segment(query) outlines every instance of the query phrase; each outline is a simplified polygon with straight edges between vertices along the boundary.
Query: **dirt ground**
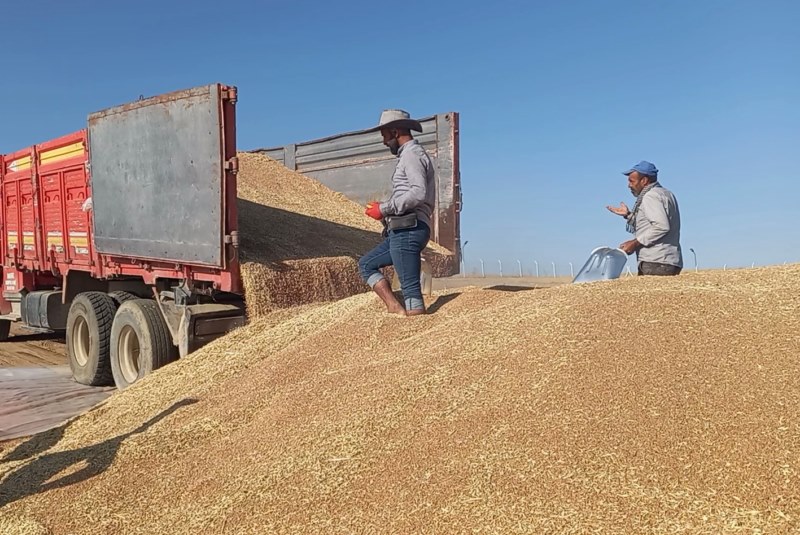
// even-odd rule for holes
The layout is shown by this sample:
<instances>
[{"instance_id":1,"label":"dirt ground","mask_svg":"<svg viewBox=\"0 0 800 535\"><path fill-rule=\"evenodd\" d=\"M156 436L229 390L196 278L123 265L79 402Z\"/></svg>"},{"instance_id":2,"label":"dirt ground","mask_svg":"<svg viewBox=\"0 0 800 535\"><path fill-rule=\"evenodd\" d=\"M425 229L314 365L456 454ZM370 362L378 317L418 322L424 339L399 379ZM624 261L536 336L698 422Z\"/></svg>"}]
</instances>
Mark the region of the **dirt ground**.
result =
<instances>
[{"instance_id":1,"label":"dirt ground","mask_svg":"<svg viewBox=\"0 0 800 535\"><path fill-rule=\"evenodd\" d=\"M0 367L32 367L64 365L68 363L66 355L66 350L64 336L57 334L44 334L32 333L18 325L12 323L11 336L8 341L0 343Z\"/></svg>"}]
</instances>

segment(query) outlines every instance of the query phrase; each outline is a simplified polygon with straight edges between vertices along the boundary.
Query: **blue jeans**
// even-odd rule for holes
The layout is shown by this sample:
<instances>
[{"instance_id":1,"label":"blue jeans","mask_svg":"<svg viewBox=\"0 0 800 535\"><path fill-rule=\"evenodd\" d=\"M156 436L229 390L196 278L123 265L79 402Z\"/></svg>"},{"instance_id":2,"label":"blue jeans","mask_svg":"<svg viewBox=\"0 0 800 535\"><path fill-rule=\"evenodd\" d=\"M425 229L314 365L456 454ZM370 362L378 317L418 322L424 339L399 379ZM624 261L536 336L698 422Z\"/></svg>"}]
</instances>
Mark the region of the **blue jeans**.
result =
<instances>
[{"instance_id":1,"label":"blue jeans","mask_svg":"<svg viewBox=\"0 0 800 535\"><path fill-rule=\"evenodd\" d=\"M368 285L372 287L384 278L379 269L386 266L393 265L400 281L406 310L424 309L420 282L421 270L421 253L428 243L430 236L430 228L424 223L420 221L415 228L394 230L389 231L388 236L383 242L360 258L358 263L361 276Z\"/></svg>"}]
</instances>

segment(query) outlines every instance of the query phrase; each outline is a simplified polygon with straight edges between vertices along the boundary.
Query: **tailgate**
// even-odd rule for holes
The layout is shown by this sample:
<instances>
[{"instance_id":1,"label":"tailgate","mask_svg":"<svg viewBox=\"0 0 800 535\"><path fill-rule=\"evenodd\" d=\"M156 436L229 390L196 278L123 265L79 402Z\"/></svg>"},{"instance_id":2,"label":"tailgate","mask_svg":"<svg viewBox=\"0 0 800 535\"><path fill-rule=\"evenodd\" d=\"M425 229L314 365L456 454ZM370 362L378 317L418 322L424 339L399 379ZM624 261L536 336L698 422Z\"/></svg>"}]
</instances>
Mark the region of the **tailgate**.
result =
<instances>
[{"instance_id":1,"label":"tailgate","mask_svg":"<svg viewBox=\"0 0 800 535\"><path fill-rule=\"evenodd\" d=\"M235 206L235 121L232 107L235 100L235 88L213 84L141 100L91 114L88 121L90 166L94 217L94 238L98 252L108 255L173 261L179 263L224 268L226 263L225 244L236 229Z\"/></svg>"}]
</instances>

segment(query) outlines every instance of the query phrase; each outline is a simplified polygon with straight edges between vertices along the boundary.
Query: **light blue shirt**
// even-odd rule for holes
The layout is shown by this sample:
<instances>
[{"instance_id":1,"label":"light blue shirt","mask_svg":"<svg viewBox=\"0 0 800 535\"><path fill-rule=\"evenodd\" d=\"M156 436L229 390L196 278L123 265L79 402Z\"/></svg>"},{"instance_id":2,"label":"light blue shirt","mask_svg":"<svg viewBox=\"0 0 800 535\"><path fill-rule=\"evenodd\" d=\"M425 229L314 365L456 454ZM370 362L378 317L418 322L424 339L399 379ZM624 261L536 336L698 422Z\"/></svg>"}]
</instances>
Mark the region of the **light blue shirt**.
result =
<instances>
[{"instance_id":1,"label":"light blue shirt","mask_svg":"<svg viewBox=\"0 0 800 535\"><path fill-rule=\"evenodd\" d=\"M643 247L638 250L637 257L639 262L649 262L683 267L682 253L680 243L680 215L677 200L672 192L658 185L645 193L636 215L636 229L635 238Z\"/></svg>"},{"instance_id":2,"label":"light blue shirt","mask_svg":"<svg viewBox=\"0 0 800 535\"><path fill-rule=\"evenodd\" d=\"M380 210L384 216L403 215L414 212L419 220L431 227L431 220L435 204L435 169L431 159L425 150L415 138L401 146L398 153L398 161L392 179L392 192L391 197L380 205Z\"/></svg>"}]
</instances>

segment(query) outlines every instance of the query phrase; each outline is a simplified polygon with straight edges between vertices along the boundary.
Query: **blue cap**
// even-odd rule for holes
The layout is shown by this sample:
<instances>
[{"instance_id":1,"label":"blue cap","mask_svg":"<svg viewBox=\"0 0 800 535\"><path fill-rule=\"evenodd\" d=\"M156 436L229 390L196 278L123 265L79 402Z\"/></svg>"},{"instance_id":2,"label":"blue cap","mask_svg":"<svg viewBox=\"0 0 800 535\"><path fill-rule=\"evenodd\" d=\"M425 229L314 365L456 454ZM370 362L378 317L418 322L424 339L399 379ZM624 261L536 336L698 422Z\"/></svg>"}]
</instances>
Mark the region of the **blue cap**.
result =
<instances>
[{"instance_id":1,"label":"blue cap","mask_svg":"<svg viewBox=\"0 0 800 535\"><path fill-rule=\"evenodd\" d=\"M624 175L629 175L635 171L642 175L646 175L650 177L657 178L658 170L655 165L647 161L641 161L635 165L627 171L623 172Z\"/></svg>"}]
</instances>

